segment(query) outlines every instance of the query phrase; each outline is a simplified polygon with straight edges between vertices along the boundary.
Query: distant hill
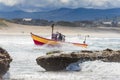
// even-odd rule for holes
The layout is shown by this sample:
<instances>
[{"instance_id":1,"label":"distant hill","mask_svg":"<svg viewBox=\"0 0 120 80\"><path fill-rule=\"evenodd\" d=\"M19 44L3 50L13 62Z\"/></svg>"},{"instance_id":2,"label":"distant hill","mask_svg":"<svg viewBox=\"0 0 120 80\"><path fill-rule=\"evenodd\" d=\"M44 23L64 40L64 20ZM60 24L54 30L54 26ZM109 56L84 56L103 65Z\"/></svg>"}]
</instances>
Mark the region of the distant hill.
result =
<instances>
[{"instance_id":1,"label":"distant hill","mask_svg":"<svg viewBox=\"0 0 120 80\"><path fill-rule=\"evenodd\" d=\"M12 19L15 18L27 18L25 17L29 18L38 19L43 19L57 21L71 21L86 20L94 20L100 18L106 18L106 17L110 18L118 16L120 16L120 8L108 9L89 9L81 8L73 9L65 8L61 8L59 9L46 12L27 12L21 11L5 12L0 12L0 18Z\"/></svg>"},{"instance_id":2,"label":"distant hill","mask_svg":"<svg viewBox=\"0 0 120 80\"><path fill-rule=\"evenodd\" d=\"M7 27L7 24L4 23L4 19L0 19L0 27Z\"/></svg>"}]
</instances>

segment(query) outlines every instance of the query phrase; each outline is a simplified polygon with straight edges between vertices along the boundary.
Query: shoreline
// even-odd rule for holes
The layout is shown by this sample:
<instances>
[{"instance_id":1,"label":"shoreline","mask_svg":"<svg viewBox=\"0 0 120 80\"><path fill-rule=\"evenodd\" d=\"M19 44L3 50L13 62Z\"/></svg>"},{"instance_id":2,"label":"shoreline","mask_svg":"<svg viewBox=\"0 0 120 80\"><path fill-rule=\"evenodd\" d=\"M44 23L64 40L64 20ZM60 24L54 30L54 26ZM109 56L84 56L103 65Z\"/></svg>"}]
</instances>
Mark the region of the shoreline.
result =
<instances>
[{"instance_id":1,"label":"shoreline","mask_svg":"<svg viewBox=\"0 0 120 80\"><path fill-rule=\"evenodd\" d=\"M101 38L120 38L120 27L83 27L85 28L81 27L73 27L63 26L65 27L61 26L55 26L54 31L54 32L58 31L62 33L67 36L71 35L74 36L80 35L83 36L89 35L90 37ZM51 35L51 26L36 26L24 25L12 23L4 21L5 24L7 24L7 27L1 26L0 27L0 35L30 35L30 31L31 32L37 35Z\"/></svg>"}]
</instances>

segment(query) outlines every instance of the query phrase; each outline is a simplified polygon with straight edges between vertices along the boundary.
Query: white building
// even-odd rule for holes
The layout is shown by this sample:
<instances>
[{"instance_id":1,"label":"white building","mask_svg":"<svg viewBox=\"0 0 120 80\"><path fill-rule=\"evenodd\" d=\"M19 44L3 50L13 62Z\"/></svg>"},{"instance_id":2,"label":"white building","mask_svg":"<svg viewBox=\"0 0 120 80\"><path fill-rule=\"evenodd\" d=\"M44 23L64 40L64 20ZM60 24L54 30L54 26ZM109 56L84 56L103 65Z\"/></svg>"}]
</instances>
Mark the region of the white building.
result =
<instances>
[{"instance_id":1,"label":"white building","mask_svg":"<svg viewBox=\"0 0 120 80\"><path fill-rule=\"evenodd\" d=\"M118 25L120 25L120 22L118 22Z\"/></svg>"},{"instance_id":2,"label":"white building","mask_svg":"<svg viewBox=\"0 0 120 80\"><path fill-rule=\"evenodd\" d=\"M102 22L103 24L108 25L112 25L112 21L107 21L109 22Z\"/></svg>"},{"instance_id":3,"label":"white building","mask_svg":"<svg viewBox=\"0 0 120 80\"><path fill-rule=\"evenodd\" d=\"M23 21L28 21L26 22L32 21L32 18L23 18Z\"/></svg>"}]
</instances>

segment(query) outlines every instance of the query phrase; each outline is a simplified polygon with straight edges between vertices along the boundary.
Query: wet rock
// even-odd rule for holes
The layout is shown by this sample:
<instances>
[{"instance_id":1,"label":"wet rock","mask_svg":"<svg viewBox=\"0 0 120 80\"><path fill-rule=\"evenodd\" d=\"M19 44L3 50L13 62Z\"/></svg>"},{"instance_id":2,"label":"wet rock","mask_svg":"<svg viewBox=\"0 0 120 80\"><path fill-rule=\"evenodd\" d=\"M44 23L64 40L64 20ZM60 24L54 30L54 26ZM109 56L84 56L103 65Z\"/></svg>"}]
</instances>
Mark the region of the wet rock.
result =
<instances>
[{"instance_id":1,"label":"wet rock","mask_svg":"<svg viewBox=\"0 0 120 80\"><path fill-rule=\"evenodd\" d=\"M107 51L110 52L114 50L108 48L102 51Z\"/></svg>"},{"instance_id":2,"label":"wet rock","mask_svg":"<svg viewBox=\"0 0 120 80\"><path fill-rule=\"evenodd\" d=\"M0 77L1 77L8 71L10 66L10 61L11 63L12 59L6 50L0 47Z\"/></svg>"},{"instance_id":3,"label":"wet rock","mask_svg":"<svg viewBox=\"0 0 120 80\"><path fill-rule=\"evenodd\" d=\"M59 53L60 54L56 53L58 54L54 54L43 56L42 56L36 59L36 60L38 64L39 65L45 69L45 70L50 71L65 70L68 65L72 63L76 62L81 59L82 60L86 59L89 60L91 59L87 56L85 55L87 54L80 55L75 53L65 54L61 53L63 54Z\"/></svg>"},{"instance_id":4,"label":"wet rock","mask_svg":"<svg viewBox=\"0 0 120 80\"><path fill-rule=\"evenodd\" d=\"M81 62L88 61L101 60L107 62L120 62L120 50L116 51L115 51L111 49L105 49L107 50L99 51L87 51L87 50L75 52L69 53L58 52L53 54L42 56L37 58L36 60L38 65L39 65L45 69L45 70L50 71L65 70L67 66L71 64L72 63L79 62L77 61Z\"/></svg>"},{"instance_id":5,"label":"wet rock","mask_svg":"<svg viewBox=\"0 0 120 80\"><path fill-rule=\"evenodd\" d=\"M45 57L40 57L37 59L36 59L38 64L42 66L41 67L45 68L47 71L52 71L63 70L71 63L73 63L79 60L78 58L66 57L59 56L61 57L57 56L51 56L53 57L49 57L43 58Z\"/></svg>"},{"instance_id":6,"label":"wet rock","mask_svg":"<svg viewBox=\"0 0 120 80\"><path fill-rule=\"evenodd\" d=\"M93 51L83 50L80 52L85 53L93 53Z\"/></svg>"},{"instance_id":7,"label":"wet rock","mask_svg":"<svg viewBox=\"0 0 120 80\"><path fill-rule=\"evenodd\" d=\"M52 51L45 54L48 55L57 53L61 53L63 51Z\"/></svg>"}]
</instances>

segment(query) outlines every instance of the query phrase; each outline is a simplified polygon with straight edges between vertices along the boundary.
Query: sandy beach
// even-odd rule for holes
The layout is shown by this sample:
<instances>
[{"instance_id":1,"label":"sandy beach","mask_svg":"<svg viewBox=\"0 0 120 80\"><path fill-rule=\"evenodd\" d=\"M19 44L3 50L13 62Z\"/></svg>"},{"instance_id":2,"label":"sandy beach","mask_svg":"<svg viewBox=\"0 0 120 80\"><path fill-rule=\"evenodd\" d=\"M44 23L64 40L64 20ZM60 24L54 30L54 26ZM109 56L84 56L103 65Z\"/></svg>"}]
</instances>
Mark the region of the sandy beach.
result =
<instances>
[{"instance_id":1,"label":"sandy beach","mask_svg":"<svg viewBox=\"0 0 120 80\"><path fill-rule=\"evenodd\" d=\"M54 32L58 31L66 35L81 35L85 36L86 35L90 35L92 37L102 37L109 38L107 37L111 38L114 37L118 37L119 39L120 35L120 27L83 27L85 28L81 27L71 27L65 26L67 27L63 26L65 27L61 26L55 26L54 31ZM49 26L36 26L24 25L12 23L6 21L2 21L3 23L7 25L8 26L0 26L0 35L30 35L30 32L40 35L50 35L51 33L51 27Z\"/></svg>"}]
</instances>

